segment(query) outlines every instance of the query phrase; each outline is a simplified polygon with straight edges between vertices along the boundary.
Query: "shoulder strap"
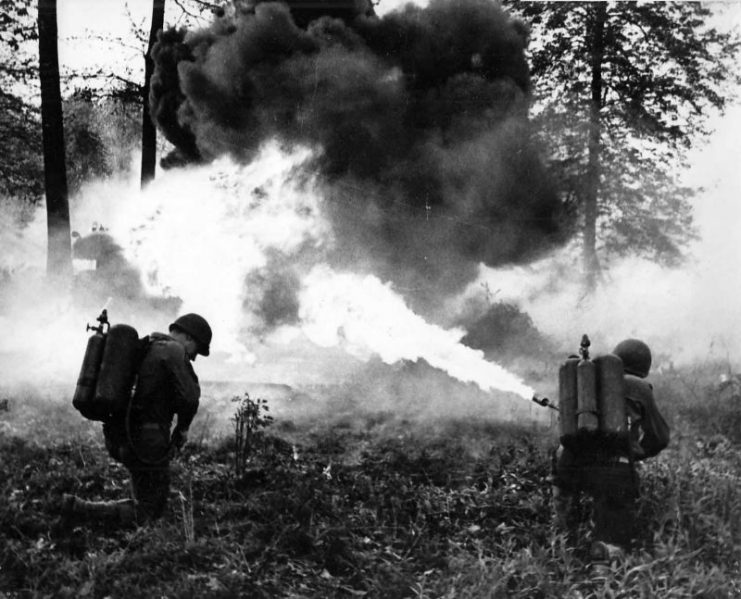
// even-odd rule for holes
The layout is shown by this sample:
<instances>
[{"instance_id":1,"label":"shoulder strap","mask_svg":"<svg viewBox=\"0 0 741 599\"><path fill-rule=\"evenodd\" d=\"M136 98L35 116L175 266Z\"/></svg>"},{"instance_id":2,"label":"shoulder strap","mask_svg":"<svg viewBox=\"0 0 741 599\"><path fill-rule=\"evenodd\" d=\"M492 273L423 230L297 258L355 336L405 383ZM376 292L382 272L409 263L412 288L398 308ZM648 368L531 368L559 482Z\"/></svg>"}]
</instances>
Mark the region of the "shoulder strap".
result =
<instances>
[{"instance_id":1,"label":"shoulder strap","mask_svg":"<svg viewBox=\"0 0 741 599\"><path fill-rule=\"evenodd\" d=\"M152 341L149 335L146 335L139 340L139 352L137 364L137 371L138 371L152 343Z\"/></svg>"}]
</instances>

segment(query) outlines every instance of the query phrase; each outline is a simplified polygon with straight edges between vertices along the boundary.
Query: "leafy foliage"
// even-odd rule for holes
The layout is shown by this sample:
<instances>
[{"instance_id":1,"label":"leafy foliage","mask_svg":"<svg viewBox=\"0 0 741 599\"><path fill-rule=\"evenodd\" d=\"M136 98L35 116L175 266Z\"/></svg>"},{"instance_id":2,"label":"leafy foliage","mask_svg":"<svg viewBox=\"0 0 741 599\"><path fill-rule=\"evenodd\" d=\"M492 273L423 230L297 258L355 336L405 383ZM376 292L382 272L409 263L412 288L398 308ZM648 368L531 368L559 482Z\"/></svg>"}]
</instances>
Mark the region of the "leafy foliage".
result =
<instances>
[{"instance_id":1,"label":"leafy foliage","mask_svg":"<svg viewBox=\"0 0 741 599\"><path fill-rule=\"evenodd\" d=\"M511 303L497 302L490 305L487 311L475 322L467 326L468 332L462 339L462 343L470 347L483 350L487 359L499 362L508 360L515 356L551 355L554 351L553 342L540 332L534 324L530 316Z\"/></svg>"},{"instance_id":2,"label":"leafy foliage","mask_svg":"<svg viewBox=\"0 0 741 599\"><path fill-rule=\"evenodd\" d=\"M740 82L735 66L740 42L735 34L722 33L710 25L712 10L702 3L654 3L616 2L607 4L600 70L602 95L597 106L600 132L598 210L596 229L600 259L635 254L673 265L681 259L684 244L694 236L690 203L695 190L682 184L677 175L686 165L686 150L707 134L708 116L723 110L732 97L731 88ZM594 100L591 96L595 52L592 43L598 2L504 2L531 24L531 62L534 85L534 115L550 152L552 169L560 178L570 203L582 206L586 192L589 151L590 121Z\"/></svg>"},{"instance_id":3,"label":"leafy foliage","mask_svg":"<svg viewBox=\"0 0 741 599\"><path fill-rule=\"evenodd\" d=\"M27 86L38 86L38 62L35 44L38 38L35 19L35 11L30 1L12 0L0 0L0 137L3 141L4 151L0 159L0 198L17 197L25 200L38 198L43 192L43 166L41 146L41 130L38 110L23 93Z\"/></svg>"},{"instance_id":4,"label":"leafy foliage","mask_svg":"<svg viewBox=\"0 0 741 599\"><path fill-rule=\"evenodd\" d=\"M7 500L0 505L0 590L25 596L91 597L190 596L415 597L729 597L741 593L738 565L741 558L741 446L726 437L702 435L702 415L690 420L683 415L698 400L682 379L701 380L700 397L712 411L719 401L709 368L702 372L673 371L656 378L657 395L676 432L670 449L643 465L639 547L596 577L586 557L587 538L570 547L550 525L549 452L554 440L548 432L478 420L445 419L428 429L387 413L362 416L348 422L323 413L314 419L278 420L253 448L250 464L261 477L234 477L232 461L235 440L213 438L198 449L189 446L174 465L172 509L160 523L134 530L114 530L92 523L65 529L57 518L60 493L73 491L89 498L119 499L127 493L126 472L100 449L100 435L85 422L75 428L72 408L58 404L52 415L60 430L46 429L49 416L32 421L45 402L21 391L10 398L9 412L0 414L7 426L0 447L0 491ZM20 439L39 433L36 442Z\"/></svg>"}]
</instances>

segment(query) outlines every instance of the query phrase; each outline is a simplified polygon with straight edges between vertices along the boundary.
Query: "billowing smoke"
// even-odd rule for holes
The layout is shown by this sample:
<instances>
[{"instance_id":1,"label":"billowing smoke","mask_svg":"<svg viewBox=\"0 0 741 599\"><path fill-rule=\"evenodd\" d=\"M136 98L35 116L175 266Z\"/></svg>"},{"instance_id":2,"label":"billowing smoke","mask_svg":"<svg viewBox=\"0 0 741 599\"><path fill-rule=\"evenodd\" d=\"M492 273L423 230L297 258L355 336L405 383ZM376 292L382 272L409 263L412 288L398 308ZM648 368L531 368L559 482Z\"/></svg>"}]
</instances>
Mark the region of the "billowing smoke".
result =
<instances>
[{"instance_id":1,"label":"billowing smoke","mask_svg":"<svg viewBox=\"0 0 741 599\"><path fill-rule=\"evenodd\" d=\"M177 148L162 164L208 161L224 155L249 164L268 140L276 140L289 149L298 145L313 150L302 170L317 174L334 236L333 251L326 258L333 264L372 272L403 287L415 308L430 308L442 294L460 290L476 276L478 263L493 265L526 261L565 239L568 223L529 137L527 115L530 85L525 54L526 29L489 0L434 1L428 8L411 7L377 18L365 3L293 3L291 9L281 2L247 3L219 15L208 29L191 32L170 30L162 34L155 51L156 68L150 101L158 126Z\"/></svg>"},{"instance_id":2,"label":"billowing smoke","mask_svg":"<svg viewBox=\"0 0 741 599\"><path fill-rule=\"evenodd\" d=\"M418 361L412 393L423 389L422 379L448 378L469 389L475 384L489 401L492 391L530 409L531 386L460 342L466 331L440 326L424 318L477 277L480 264L497 265L528 261L565 240L569 224L531 141L527 118L529 86L525 29L488 0L458 0L376 17L367 5L349 3L325 15L322 1L299 11L274 2L241 5L217 17L206 31L164 32L157 47L151 103L158 126L176 149L162 163L167 167L144 191L116 180L87 184L72 203L73 225L82 235L76 242L76 259L93 264L95 270L78 270L73 294L48 294L55 302L26 346L9 348L22 359L35 353L49 331L66 352L49 345L43 370L55 363L61 379L74 381L85 339L84 326L105 303L115 322L129 322L142 334L164 329L178 313L194 311L206 315L215 332L211 357L196 366L203 380L259 380L300 385L363 370L358 364L375 357L387 366ZM8 318L16 336L34 304L19 294ZM82 290L89 302L81 304L74 292ZM106 227L89 235L94 221Z\"/></svg>"},{"instance_id":3,"label":"billowing smoke","mask_svg":"<svg viewBox=\"0 0 741 599\"><path fill-rule=\"evenodd\" d=\"M257 316L249 332L254 334L262 335L269 332L282 325L294 325L298 323L299 317L299 295L301 281L295 263L283 254L271 250L267 252L267 267L250 272L245 281L245 296L244 307L246 311Z\"/></svg>"}]
</instances>

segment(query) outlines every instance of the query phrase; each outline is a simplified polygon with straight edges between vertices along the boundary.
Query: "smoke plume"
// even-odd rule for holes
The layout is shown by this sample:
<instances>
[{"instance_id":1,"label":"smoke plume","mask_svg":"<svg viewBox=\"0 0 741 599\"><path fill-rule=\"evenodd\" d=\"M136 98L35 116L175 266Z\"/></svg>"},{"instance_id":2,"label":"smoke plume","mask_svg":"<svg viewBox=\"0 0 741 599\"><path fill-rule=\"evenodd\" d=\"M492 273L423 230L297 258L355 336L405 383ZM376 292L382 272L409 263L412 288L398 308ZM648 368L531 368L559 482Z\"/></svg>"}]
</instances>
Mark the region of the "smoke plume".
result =
<instances>
[{"instance_id":1,"label":"smoke plume","mask_svg":"<svg viewBox=\"0 0 741 599\"><path fill-rule=\"evenodd\" d=\"M442 293L458 291L476 276L478 262L490 265L525 262L565 239L567 229L560 202L550 184L529 136L527 114L530 85L525 57L526 30L492 2L481 0L436 1L426 8L409 7L378 19L364 3L290 3L266 2L242 4L219 15L208 29L190 32L171 30L163 33L154 51L156 65L150 101L157 124L176 149L163 165L212 160L225 154L244 164L254 160L267 140L277 140L288 149L298 145L313 150L303 171L319 174L323 198L335 237L330 262L372 272L408 291L415 307L430 307Z\"/></svg>"}]
</instances>

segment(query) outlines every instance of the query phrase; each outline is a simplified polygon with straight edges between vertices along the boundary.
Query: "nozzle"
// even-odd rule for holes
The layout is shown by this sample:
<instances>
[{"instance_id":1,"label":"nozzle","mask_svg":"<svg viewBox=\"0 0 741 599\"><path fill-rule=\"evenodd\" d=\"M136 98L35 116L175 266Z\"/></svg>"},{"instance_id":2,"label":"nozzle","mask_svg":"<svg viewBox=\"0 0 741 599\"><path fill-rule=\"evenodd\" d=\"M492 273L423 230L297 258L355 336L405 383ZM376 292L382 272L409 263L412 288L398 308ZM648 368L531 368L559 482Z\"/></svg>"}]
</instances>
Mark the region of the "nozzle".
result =
<instances>
[{"instance_id":1,"label":"nozzle","mask_svg":"<svg viewBox=\"0 0 741 599\"><path fill-rule=\"evenodd\" d=\"M540 397L538 394L534 394L532 398L532 401L542 406L548 406L550 402L548 398L544 397Z\"/></svg>"},{"instance_id":2,"label":"nozzle","mask_svg":"<svg viewBox=\"0 0 741 599\"><path fill-rule=\"evenodd\" d=\"M533 394L532 401L543 407L547 407L554 410L558 410L558 408L552 404L549 399L545 397L541 397L537 394Z\"/></svg>"}]
</instances>

